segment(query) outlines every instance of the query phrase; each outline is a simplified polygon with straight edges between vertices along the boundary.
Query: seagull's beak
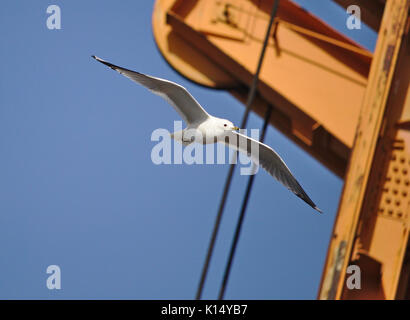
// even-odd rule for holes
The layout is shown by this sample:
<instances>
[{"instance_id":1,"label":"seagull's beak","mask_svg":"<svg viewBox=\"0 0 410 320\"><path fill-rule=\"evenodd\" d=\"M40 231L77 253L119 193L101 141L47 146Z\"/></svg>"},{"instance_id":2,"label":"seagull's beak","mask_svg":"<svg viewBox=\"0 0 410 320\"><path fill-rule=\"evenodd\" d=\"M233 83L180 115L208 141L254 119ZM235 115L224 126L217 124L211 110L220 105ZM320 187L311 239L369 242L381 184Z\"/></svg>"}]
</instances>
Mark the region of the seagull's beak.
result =
<instances>
[{"instance_id":1,"label":"seagull's beak","mask_svg":"<svg viewBox=\"0 0 410 320\"><path fill-rule=\"evenodd\" d=\"M233 129L231 130L236 130L234 131L240 130L240 128L235 126L231 128Z\"/></svg>"}]
</instances>

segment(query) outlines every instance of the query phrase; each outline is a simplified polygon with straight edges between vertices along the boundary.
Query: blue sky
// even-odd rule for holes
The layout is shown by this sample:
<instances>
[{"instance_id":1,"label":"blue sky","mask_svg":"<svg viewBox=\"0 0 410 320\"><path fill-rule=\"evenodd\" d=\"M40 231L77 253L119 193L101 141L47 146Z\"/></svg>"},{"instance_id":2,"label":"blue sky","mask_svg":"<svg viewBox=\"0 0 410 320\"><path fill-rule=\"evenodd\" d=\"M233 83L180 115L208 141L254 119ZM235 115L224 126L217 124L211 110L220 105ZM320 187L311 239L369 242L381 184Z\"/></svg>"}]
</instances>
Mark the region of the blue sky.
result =
<instances>
[{"instance_id":1,"label":"blue sky","mask_svg":"<svg viewBox=\"0 0 410 320\"><path fill-rule=\"evenodd\" d=\"M94 54L125 67L175 81L185 86L210 113L239 123L245 108L227 93L200 87L183 78L169 67L156 49L151 29L152 1L53 1L5 0L2 4L0 27L1 50L0 107L0 299L188 299L194 298L229 165L153 165L150 155L155 142L150 141L151 133L158 128L173 129L173 121L180 118L165 101L93 60L90 55ZM315 299L342 186L342 181L270 126L265 141L276 149L312 198L326 214L319 215L261 169L257 174L226 294L226 299ZM216 299L246 184L248 179L236 170L203 297ZM309 1L297 1L342 32L346 32L344 11L327 0ZM62 15L62 30L47 30L47 6L59 4ZM48 265L58 265L61 269L61 290L49 290L46 286ZM348 35L372 50L376 39L375 33L365 28ZM247 128L261 128L262 120L252 114Z\"/></svg>"}]
</instances>

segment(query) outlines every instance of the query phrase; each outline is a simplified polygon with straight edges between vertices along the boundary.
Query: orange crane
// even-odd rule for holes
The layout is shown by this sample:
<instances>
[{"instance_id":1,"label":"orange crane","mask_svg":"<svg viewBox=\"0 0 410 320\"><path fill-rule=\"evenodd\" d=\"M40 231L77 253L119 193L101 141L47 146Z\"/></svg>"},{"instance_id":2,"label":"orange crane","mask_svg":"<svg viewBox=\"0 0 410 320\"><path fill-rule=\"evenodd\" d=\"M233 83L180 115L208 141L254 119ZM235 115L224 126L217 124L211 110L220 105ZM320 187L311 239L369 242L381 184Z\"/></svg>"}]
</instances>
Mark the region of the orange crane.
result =
<instances>
[{"instance_id":1,"label":"orange crane","mask_svg":"<svg viewBox=\"0 0 410 320\"><path fill-rule=\"evenodd\" d=\"M409 0L357 0L364 22L380 33L374 54L363 48L290 0L281 0L267 48L263 67L259 76L258 95L251 109L262 117L269 106L272 111L270 123L340 177L344 179L344 186L324 268L318 299L410 299L410 244L409 240L410 210L410 102L409 78L410 74ZM185 77L204 86L227 90L244 104L257 62L274 0L157 0L153 12L153 34L159 50L170 65ZM349 265L359 266L362 271L361 290L349 290L346 286ZM346 8L351 1L334 0Z\"/></svg>"}]
</instances>

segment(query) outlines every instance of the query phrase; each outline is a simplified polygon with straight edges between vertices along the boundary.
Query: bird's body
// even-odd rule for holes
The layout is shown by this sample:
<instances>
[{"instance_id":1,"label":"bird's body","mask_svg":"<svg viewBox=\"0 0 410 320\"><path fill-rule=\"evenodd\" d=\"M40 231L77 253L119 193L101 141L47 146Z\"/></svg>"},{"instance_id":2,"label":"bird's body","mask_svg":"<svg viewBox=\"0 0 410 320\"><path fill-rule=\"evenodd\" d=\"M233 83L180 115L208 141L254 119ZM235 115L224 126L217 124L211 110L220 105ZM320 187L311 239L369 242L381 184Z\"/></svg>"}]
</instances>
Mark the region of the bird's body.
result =
<instances>
[{"instance_id":1,"label":"bird's body","mask_svg":"<svg viewBox=\"0 0 410 320\"><path fill-rule=\"evenodd\" d=\"M255 163L259 165L291 191L320 213L321 211L309 197L300 185L284 162L274 150L265 144L244 135L235 131L239 129L230 121L209 115L188 91L183 87L173 82L166 80L149 76L114 65L95 56L93 58L132 80L146 87L154 93L162 97L170 103L184 120L187 125L186 129L172 133L171 137L185 145L195 142L205 144L218 142L227 144L228 146L249 156ZM256 148L258 152L253 153Z\"/></svg>"},{"instance_id":2,"label":"bird's body","mask_svg":"<svg viewBox=\"0 0 410 320\"><path fill-rule=\"evenodd\" d=\"M207 119L199 123L194 123L189 125L183 130L176 132L171 135L173 139L185 145L187 145L193 142L204 144L210 144L218 142L223 142L226 136L228 130L224 130L224 124L227 124L227 128L229 128L229 130L236 129L230 121L212 116L209 116Z\"/></svg>"}]
</instances>

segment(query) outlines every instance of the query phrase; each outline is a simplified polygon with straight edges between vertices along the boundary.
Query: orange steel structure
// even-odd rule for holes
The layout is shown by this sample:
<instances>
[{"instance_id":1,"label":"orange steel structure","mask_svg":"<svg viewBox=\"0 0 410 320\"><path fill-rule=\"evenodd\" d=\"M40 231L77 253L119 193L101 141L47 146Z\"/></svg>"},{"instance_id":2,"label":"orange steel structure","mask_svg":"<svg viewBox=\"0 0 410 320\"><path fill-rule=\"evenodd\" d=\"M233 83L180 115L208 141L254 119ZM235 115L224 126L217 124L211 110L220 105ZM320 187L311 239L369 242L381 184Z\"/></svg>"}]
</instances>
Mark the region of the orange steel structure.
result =
<instances>
[{"instance_id":1,"label":"orange steel structure","mask_svg":"<svg viewBox=\"0 0 410 320\"><path fill-rule=\"evenodd\" d=\"M251 109L262 117L268 104L272 107L271 124L281 131L345 181L344 187L325 265L318 299L410 299L410 248L409 241L410 207L410 102L409 77L410 73L409 0L358 0L354 2L361 7L363 21L380 33L374 55L366 50L290 0L281 0L261 72L257 98ZM190 80L208 87L227 90L244 103L255 71L273 0L157 0L153 11L153 33L160 52L171 66ZM345 284L348 265L359 265L362 272L361 290L348 290ZM348 6L350 1L334 0L343 6Z\"/></svg>"}]
</instances>

